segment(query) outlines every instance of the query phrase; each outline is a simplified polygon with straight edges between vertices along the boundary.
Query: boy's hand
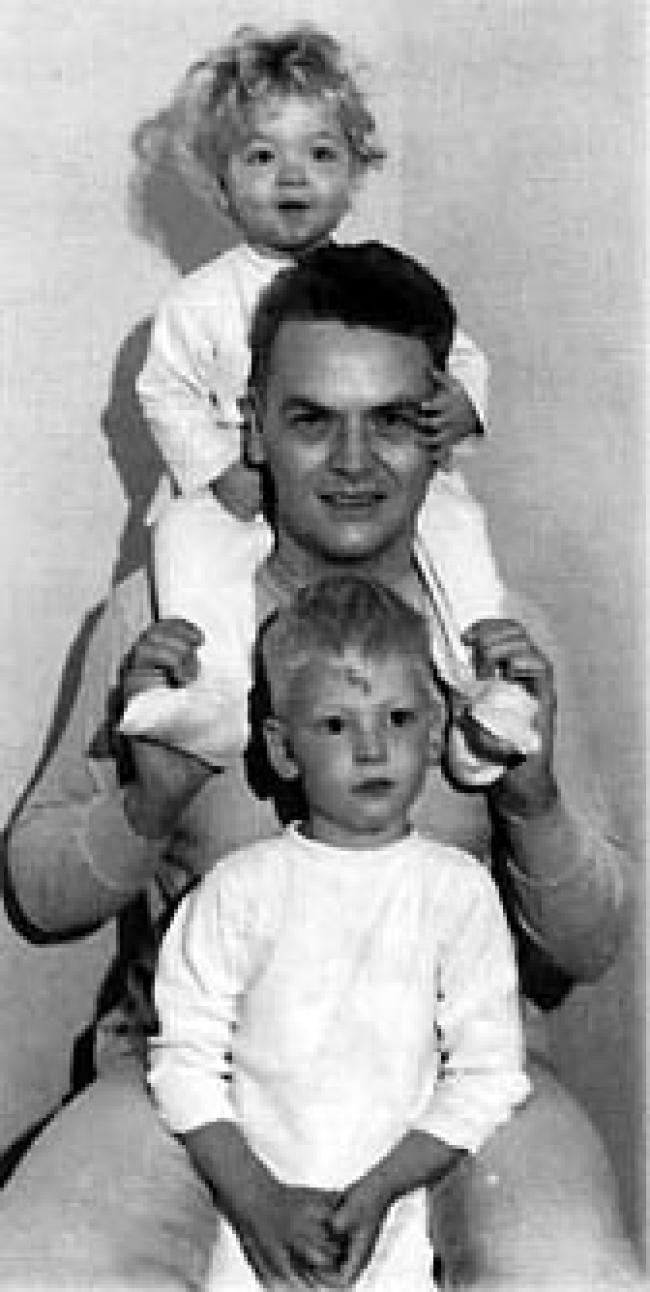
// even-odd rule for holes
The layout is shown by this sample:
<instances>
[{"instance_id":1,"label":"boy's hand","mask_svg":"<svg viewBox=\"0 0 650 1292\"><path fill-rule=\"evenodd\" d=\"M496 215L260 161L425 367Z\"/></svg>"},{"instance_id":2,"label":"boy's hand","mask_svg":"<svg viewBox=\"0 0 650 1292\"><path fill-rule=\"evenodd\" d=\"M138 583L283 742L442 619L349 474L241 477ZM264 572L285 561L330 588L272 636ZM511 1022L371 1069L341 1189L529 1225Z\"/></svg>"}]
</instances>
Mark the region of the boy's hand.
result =
<instances>
[{"instance_id":1,"label":"boy's hand","mask_svg":"<svg viewBox=\"0 0 650 1292\"><path fill-rule=\"evenodd\" d=\"M263 1186L256 1190L252 1205L233 1209L232 1220L248 1260L264 1287L304 1287L321 1286L328 1273L336 1269L341 1247L331 1228L330 1220L340 1195L333 1192L288 1186L280 1182L268 1171Z\"/></svg>"},{"instance_id":2,"label":"boy's hand","mask_svg":"<svg viewBox=\"0 0 650 1292\"><path fill-rule=\"evenodd\" d=\"M475 410L463 386L448 372L436 370L434 392L420 404L419 434L437 465L445 468L449 465L453 448L464 439L481 432L481 426Z\"/></svg>"},{"instance_id":3,"label":"boy's hand","mask_svg":"<svg viewBox=\"0 0 650 1292\"><path fill-rule=\"evenodd\" d=\"M367 1176L351 1185L345 1192L333 1212L330 1223L332 1232L341 1244L342 1254L337 1270L330 1276L326 1275L320 1279L324 1286L334 1288L347 1288L352 1286L358 1279L370 1260L390 1204L390 1198L381 1183L381 1175L371 1171Z\"/></svg>"}]
</instances>

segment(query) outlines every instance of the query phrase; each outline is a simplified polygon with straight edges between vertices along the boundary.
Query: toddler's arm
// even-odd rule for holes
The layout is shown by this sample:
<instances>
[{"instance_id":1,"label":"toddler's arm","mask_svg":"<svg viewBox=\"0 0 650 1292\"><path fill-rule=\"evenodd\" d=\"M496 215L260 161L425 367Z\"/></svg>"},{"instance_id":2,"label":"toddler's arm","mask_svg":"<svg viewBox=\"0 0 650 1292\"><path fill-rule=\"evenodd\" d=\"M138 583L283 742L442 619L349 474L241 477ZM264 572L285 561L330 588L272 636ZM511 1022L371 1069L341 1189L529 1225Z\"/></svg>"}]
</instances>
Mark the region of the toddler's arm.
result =
<instances>
[{"instance_id":1,"label":"toddler's arm","mask_svg":"<svg viewBox=\"0 0 650 1292\"><path fill-rule=\"evenodd\" d=\"M192 284L185 283L161 305L153 326L148 356L137 382L139 398L164 459L182 493L189 493L221 475L240 455L239 415L236 401L243 391L246 373L241 374L242 356L232 355L232 374L223 366L230 357L225 354L217 372L215 344L202 311L192 302Z\"/></svg>"}]
</instances>

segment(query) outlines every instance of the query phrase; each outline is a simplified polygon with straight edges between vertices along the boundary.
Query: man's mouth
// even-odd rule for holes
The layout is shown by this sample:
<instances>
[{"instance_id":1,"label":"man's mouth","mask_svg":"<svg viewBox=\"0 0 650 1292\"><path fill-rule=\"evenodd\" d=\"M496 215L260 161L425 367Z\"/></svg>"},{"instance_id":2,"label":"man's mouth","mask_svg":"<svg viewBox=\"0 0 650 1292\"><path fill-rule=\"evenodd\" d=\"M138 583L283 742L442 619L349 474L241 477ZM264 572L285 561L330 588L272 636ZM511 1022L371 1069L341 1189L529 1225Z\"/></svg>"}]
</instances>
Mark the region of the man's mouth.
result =
<instances>
[{"instance_id":1,"label":"man's mouth","mask_svg":"<svg viewBox=\"0 0 650 1292\"><path fill-rule=\"evenodd\" d=\"M321 500L328 506L347 511L352 511L372 509L385 500L386 494L380 489L365 489L363 490L332 490L321 494Z\"/></svg>"}]
</instances>

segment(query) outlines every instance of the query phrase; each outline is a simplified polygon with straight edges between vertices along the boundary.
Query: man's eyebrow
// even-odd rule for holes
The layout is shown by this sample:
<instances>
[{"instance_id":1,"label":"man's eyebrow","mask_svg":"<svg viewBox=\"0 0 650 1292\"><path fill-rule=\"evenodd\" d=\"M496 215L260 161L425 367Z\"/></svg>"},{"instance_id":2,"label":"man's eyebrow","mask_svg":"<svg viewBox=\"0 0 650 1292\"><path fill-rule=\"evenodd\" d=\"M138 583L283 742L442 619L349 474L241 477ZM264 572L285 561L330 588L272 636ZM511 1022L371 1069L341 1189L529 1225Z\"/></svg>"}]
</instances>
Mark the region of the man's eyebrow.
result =
<instances>
[{"instance_id":1,"label":"man's eyebrow","mask_svg":"<svg viewBox=\"0 0 650 1292\"><path fill-rule=\"evenodd\" d=\"M410 395L402 395L376 405L373 405L369 411L376 414L402 412L415 416L420 413L422 406L423 398L417 398Z\"/></svg>"},{"instance_id":2,"label":"man's eyebrow","mask_svg":"<svg viewBox=\"0 0 650 1292\"><path fill-rule=\"evenodd\" d=\"M369 405L363 410L372 413L378 413L400 411L416 414L420 412L425 395L419 398L404 394L376 404ZM283 411L289 409L303 409L326 413L339 411L336 407L321 402L309 396L289 395L283 402L282 407Z\"/></svg>"},{"instance_id":3,"label":"man's eyebrow","mask_svg":"<svg viewBox=\"0 0 650 1292\"><path fill-rule=\"evenodd\" d=\"M322 403L307 396L293 396L289 395L283 402L281 407L283 413L292 412L311 412L323 415L335 415L337 410L331 406Z\"/></svg>"}]
</instances>

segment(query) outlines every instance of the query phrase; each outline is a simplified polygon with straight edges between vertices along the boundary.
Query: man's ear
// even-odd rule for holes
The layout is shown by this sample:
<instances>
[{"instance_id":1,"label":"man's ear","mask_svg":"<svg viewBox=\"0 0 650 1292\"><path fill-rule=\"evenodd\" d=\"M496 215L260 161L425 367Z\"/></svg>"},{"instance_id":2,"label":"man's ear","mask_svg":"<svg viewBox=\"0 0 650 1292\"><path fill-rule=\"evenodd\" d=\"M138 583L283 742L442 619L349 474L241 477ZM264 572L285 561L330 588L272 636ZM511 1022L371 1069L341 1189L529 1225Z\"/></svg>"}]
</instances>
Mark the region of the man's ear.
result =
<instances>
[{"instance_id":1,"label":"man's ear","mask_svg":"<svg viewBox=\"0 0 650 1292\"><path fill-rule=\"evenodd\" d=\"M262 431L262 421L259 396L249 388L246 394L238 402L243 421L242 428L243 452L244 460L247 465L258 468L264 465L265 460Z\"/></svg>"},{"instance_id":2,"label":"man's ear","mask_svg":"<svg viewBox=\"0 0 650 1292\"><path fill-rule=\"evenodd\" d=\"M263 731L267 754L271 767L282 780L296 780L300 774L292 753L287 731L283 720L274 716L264 718Z\"/></svg>"}]
</instances>

